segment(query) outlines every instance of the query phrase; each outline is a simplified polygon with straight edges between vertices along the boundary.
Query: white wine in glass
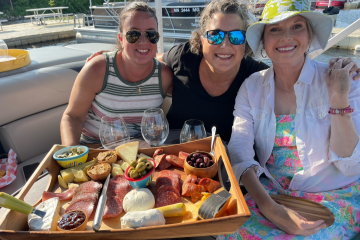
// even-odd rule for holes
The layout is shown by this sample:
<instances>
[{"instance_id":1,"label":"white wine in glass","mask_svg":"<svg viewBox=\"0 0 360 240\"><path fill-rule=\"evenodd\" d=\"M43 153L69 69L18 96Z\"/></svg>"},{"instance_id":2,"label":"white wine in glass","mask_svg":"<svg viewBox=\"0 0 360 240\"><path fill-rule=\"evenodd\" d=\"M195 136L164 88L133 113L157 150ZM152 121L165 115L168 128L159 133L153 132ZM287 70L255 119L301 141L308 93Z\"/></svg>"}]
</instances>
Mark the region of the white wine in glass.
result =
<instances>
[{"instance_id":1,"label":"white wine in glass","mask_svg":"<svg viewBox=\"0 0 360 240\"><path fill-rule=\"evenodd\" d=\"M151 108L146 110L145 109L141 124L141 132L144 139L147 143L153 147L159 146L163 144L167 138L169 133L169 125L164 113L162 109L160 108Z\"/></svg>"},{"instance_id":2,"label":"white wine in glass","mask_svg":"<svg viewBox=\"0 0 360 240\"><path fill-rule=\"evenodd\" d=\"M129 141L130 140L130 136L129 131L125 122L123 118L119 115L111 115L109 116L105 116L101 118L101 122L99 130L99 134L100 140L102 144L105 149L114 149L118 146L123 144Z\"/></svg>"}]
</instances>

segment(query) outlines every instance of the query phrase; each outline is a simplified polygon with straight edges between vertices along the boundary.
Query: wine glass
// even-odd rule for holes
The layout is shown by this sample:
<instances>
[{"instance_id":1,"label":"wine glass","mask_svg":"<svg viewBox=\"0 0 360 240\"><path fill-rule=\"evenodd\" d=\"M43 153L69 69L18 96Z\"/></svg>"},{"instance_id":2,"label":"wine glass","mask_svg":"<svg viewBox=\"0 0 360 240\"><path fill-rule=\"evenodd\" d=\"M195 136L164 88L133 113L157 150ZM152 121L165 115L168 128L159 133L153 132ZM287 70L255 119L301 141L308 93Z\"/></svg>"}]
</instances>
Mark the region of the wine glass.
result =
<instances>
[{"instance_id":1,"label":"wine glass","mask_svg":"<svg viewBox=\"0 0 360 240\"><path fill-rule=\"evenodd\" d=\"M104 116L101 118L101 122L99 130L99 134L100 140L102 144L105 149L114 149L118 146L127 142L130 140L130 134L126 124L123 118L119 115L111 115L109 116Z\"/></svg>"},{"instance_id":2,"label":"wine glass","mask_svg":"<svg viewBox=\"0 0 360 240\"><path fill-rule=\"evenodd\" d=\"M191 119L186 121L185 122L181 131L180 136L180 143L184 143L187 142L201 139L207 137L207 135L205 129L204 124L201 120Z\"/></svg>"},{"instance_id":3,"label":"wine glass","mask_svg":"<svg viewBox=\"0 0 360 240\"><path fill-rule=\"evenodd\" d=\"M141 124L141 132L143 137L145 141L153 147L159 146L163 144L167 138L169 133L169 125L164 113L162 109L160 108L152 108L145 110L143 116Z\"/></svg>"}]
</instances>

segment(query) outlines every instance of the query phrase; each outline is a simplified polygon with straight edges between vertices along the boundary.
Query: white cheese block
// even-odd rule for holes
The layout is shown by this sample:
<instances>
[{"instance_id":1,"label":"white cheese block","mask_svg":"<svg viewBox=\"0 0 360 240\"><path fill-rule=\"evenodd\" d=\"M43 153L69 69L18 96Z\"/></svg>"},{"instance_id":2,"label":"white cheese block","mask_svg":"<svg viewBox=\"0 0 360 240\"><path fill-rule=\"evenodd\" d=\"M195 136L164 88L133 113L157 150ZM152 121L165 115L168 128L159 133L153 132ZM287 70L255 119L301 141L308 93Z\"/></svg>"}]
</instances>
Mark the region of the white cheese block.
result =
<instances>
[{"instance_id":1,"label":"white cheese block","mask_svg":"<svg viewBox=\"0 0 360 240\"><path fill-rule=\"evenodd\" d=\"M139 142L137 141L135 142L130 142L119 146L115 148L115 149L117 153L121 158L123 160L124 160L130 164L132 163L130 162L136 161L139 144Z\"/></svg>"},{"instance_id":2,"label":"white cheese block","mask_svg":"<svg viewBox=\"0 0 360 240\"><path fill-rule=\"evenodd\" d=\"M122 229L131 228L135 228L151 226L165 225L165 219L162 212L160 210L156 209L150 209L150 210L135 212L129 212L124 215L120 220L121 220L121 227Z\"/></svg>"},{"instance_id":3,"label":"white cheese block","mask_svg":"<svg viewBox=\"0 0 360 240\"><path fill-rule=\"evenodd\" d=\"M146 157L148 159L155 160L153 158L145 154L141 153L137 156L139 156L139 158Z\"/></svg>"},{"instance_id":4,"label":"white cheese block","mask_svg":"<svg viewBox=\"0 0 360 240\"><path fill-rule=\"evenodd\" d=\"M46 213L44 217L44 218L32 213L28 215L28 223L30 231L56 231L57 221L59 220L60 216L59 214L60 210L60 202L58 197L54 197L49 199L35 207L35 209L40 210Z\"/></svg>"},{"instance_id":5,"label":"white cheese block","mask_svg":"<svg viewBox=\"0 0 360 240\"><path fill-rule=\"evenodd\" d=\"M124 198L123 203L123 208L125 212L132 212L143 211L148 210L154 208L155 204L155 199L153 195L149 189L145 188L141 188L137 189L134 189L127 193Z\"/></svg>"}]
</instances>

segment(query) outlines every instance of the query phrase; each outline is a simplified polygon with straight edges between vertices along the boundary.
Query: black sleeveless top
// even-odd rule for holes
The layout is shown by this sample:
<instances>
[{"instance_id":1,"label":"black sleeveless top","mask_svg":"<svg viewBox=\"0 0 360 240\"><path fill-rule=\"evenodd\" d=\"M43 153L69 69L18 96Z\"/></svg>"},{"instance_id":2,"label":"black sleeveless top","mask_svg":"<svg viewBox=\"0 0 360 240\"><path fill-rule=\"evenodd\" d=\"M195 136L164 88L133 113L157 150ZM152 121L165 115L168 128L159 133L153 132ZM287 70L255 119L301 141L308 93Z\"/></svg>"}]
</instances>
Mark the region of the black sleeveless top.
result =
<instances>
[{"instance_id":1,"label":"black sleeveless top","mask_svg":"<svg viewBox=\"0 0 360 240\"><path fill-rule=\"evenodd\" d=\"M225 93L216 97L209 95L202 85L199 76L199 68L202 56L194 54L190 51L190 43L188 42L175 46L163 54L163 60L174 72L172 100L172 105L167 115L168 122L171 129L181 129L185 121L191 119L198 119L203 121L207 132L211 132L212 126L216 126L217 132L224 141L229 141L230 139L234 117L233 114L236 97L242 83L253 73L268 68L266 64L255 60L250 57L242 59L241 65L238 74L233 82Z\"/></svg>"}]
</instances>

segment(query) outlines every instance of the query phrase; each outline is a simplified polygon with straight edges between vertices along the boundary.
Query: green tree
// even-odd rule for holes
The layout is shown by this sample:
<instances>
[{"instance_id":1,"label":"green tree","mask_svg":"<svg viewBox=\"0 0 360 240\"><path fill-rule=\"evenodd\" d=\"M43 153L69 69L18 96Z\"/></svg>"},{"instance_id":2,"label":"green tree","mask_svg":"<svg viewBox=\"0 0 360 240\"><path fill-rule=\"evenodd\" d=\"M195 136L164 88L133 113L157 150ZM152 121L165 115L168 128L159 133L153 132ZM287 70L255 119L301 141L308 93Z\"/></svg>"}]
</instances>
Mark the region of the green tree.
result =
<instances>
[{"instance_id":1,"label":"green tree","mask_svg":"<svg viewBox=\"0 0 360 240\"><path fill-rule=\"evenodd\" d=\"M49 3L50 6L52 7L56 5L54 0L50 0Z\"/></svg>"}]
</instances>

